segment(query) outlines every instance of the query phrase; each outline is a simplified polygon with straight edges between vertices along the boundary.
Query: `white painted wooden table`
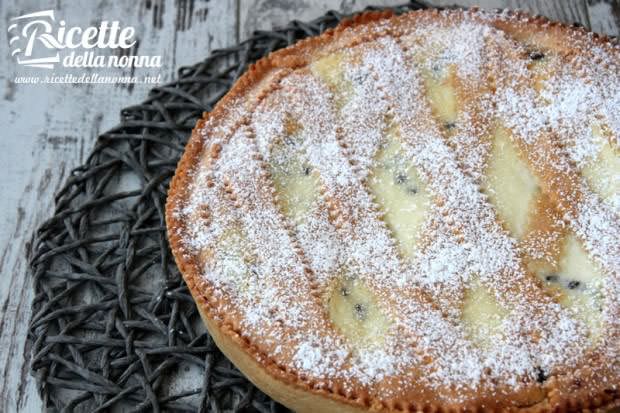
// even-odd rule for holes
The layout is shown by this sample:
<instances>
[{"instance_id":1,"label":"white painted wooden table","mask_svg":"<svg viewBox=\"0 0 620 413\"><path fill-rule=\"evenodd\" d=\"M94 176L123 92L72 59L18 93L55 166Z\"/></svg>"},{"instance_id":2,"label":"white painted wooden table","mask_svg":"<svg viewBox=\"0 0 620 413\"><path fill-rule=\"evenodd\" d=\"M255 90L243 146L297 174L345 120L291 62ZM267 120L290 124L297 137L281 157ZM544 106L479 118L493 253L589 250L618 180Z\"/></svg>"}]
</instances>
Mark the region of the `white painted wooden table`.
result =
<instances>
[{"instance_id":1,"label":"white painted wooden table","mask_svg":"<svg viewBox=\"0 0 620 413\"><path fill-rule=\"evenodd\" d=\"M53 211L53 196L70 171L85 160L98 134L117 124L120 108L142 101L152 85L138 84L133 87L108 85L15 85L14 76L34 73L35 69L19 67L10 56L7 32L9 18L41 10L53 9L58 17L66 20L68 25L86 26L95 25L102 20L119 20L123 25L135 27L139 45L138 54L162 55L162 68L158 70L164 83L171 80L180 66L195 63L215 49L234 44L247 37L255 30L284 25L292 19L305 20L318 16L331 9L347 12L357 11L369 4L401 4L404 0L235 0L141 0L137 1L85 0L1 0L0 5L0 82L2 89L0 103L0 164L3 174L0 184L0 412L35 412L43 411L34 380L29 371L29 351L25 344L32 293L26 258L32 232ZM477 4L484 8L519 8L566 22L577 22L597 32L618 36L620 23L620 0L455 0L461 5L468 6ZM445 6L455 4L454 0L430 0L428 4ZM152 73L152 69L136 69L136 75ZM109 74L124 75L123 69L115 69Z\"/></svg>"}]
</instances>

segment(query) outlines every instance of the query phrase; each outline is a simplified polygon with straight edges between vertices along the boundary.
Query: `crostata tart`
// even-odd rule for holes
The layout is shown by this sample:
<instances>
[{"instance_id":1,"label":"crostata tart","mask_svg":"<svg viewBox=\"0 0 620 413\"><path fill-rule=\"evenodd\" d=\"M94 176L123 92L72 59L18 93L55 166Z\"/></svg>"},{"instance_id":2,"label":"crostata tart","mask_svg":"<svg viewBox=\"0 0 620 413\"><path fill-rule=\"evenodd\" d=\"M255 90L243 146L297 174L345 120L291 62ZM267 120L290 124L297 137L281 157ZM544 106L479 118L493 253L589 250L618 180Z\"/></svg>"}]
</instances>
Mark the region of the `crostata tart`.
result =
<instances>
[{"instance_id":1,"label":"crostata tart","mask_svg":"<svg viewBox=\"0 0 620 413\"><path fill-rule=\"evenodd\" d=\"M197 123L171 185L167 206L168 234L174 256L210 332L219 347L259 388L293 410L313 412L411 411L576 411L614 408L620 399L620 49L614 42L581 29L514 12L487 13L476 10L424 10L396 16L383 12L364 13L328 32L272 54L253 65L211 112Z\"/></svg>"}]
</instances>

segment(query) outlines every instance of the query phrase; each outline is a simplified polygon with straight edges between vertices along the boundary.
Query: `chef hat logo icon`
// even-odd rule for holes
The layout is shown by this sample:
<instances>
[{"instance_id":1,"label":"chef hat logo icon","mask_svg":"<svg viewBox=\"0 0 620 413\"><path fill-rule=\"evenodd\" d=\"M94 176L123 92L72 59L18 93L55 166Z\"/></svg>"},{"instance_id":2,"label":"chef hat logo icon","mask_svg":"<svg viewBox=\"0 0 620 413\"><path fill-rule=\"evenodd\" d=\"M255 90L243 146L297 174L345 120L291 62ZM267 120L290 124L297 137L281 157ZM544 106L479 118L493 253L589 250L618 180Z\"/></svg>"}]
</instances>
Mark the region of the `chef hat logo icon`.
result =
<instances>
[{"instance_id":1,"label":"chef hat logo icon","mask_svg":"<svg viewBox=\"0 0 620 413\"><path fill-rule=\"evenodd\" d=\"M26 14L12 18L8 27L11 55L17 59L17 63L21 65L40 68L53 69L55 64L60 61L58 50L64 48L52 34L55 22L54 10L46 10L33 13Z\"/></svg>"}]
</instances>

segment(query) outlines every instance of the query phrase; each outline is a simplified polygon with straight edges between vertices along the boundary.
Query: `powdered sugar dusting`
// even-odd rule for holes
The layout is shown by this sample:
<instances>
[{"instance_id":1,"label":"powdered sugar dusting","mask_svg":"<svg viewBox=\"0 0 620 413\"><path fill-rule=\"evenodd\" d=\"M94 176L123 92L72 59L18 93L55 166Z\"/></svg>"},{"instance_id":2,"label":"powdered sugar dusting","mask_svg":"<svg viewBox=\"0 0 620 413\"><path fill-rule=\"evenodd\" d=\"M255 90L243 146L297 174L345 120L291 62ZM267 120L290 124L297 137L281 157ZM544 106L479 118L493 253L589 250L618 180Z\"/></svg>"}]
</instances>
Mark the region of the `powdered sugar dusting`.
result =
<instances>
[{"instance_id":1,"label":"powdered sugar dusting","mask_svg":"<svg viewBox=\"0 0 620 413\"><path fill-rule=\"evenodd\" d=\"M620 225L615 208L600 200L583 179L558 197L579 201L576 206L559 205L567 231L575 234L605 274L606 293L602 314L607 327L600 339L592 344L586 324L546 292L525 263L535 255L504 229L491 202L481 189L490 147L488 136L498 122L508 127L516 144L530 151L529 161L534 171L549 171L552 180L563 172L578 172L595 159L606 141L592 133L592 124L605 125L614 135L610 145L618 143L618 76L602 77L611 70L586 70L578 59L569 63L550 53L542 69L527 59L527 48L496 28L481 14L443 14L393 35L371 31L376 39L341 51L344 88L335 89L305 66L275 81L271 92L248 111L248 102L234 104L227 124L205 127L207 152L194 174L189 200L175 212L187 222L184 243L201 258L205 280L215 287L221 317L231 317L261 351L279 365L291 366L312 381L328 385L338 382L351 389L359 385L388 399L415 388L431 389L440 398L461 403L481 388L492 392L497 383L518 389L554 372L562 365L580 365L593 351L613 360L618 358L620 270ZM422 227L420 241L410 257L402 257L399 246L367 184L379 150L386 144L386 130L395 126L404 156L412 162L431 194L432 204ZM377 343L358 343L335 328L326 304L339 280L360 280L377 300L378 312L388 321ZM291 119L297 123L296 142L282 149L302 158L307 168L318 176L319 187L303 219L293 220L284 214L275 193L270 165L277 160L274 148L287 133ZM447 134L433 112L425 92L424 77L428 71L440 72L454 66L464 95L454 130ZM504 311L497 334L486 348L473 341L462 319L465 294L479 284ZM608 50L592 49L604 63L613 60ZM485 78L502 73L496 88L486 87ZM539 145L542 135L558 139L557 145ZM540 245L554 241L560 235L546 234ZM210 144L221 148L213 157Z\"/></svg>"}]
</instances>

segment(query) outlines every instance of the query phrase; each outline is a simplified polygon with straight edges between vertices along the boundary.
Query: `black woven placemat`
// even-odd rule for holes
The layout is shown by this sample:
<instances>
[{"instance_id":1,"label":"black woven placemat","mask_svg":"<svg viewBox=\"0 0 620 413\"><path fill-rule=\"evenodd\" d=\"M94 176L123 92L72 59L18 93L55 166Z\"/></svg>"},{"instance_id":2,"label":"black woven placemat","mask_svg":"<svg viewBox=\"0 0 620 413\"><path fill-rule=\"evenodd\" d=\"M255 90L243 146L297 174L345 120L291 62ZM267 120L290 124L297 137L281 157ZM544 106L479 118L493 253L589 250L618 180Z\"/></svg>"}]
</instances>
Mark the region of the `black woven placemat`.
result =
<instances>
[{"instance_id":1,"label":"black woven placemat","mask_svg":"<svg viewBox=\"0 0 620 413\"><path fill-rule=\"evenodd\" d=\"M54 215L37 230L33 243L31 262L35 292L28 344L32 352L31 368L37 379L44 406L51 411L211 411L253 411L270 412L286 410L254 387L217 349L202 324L192 299L175 265L167 243L164 221L164 207L168 185L192 128L203 111L209 111L251 63L271 52L335 26L344 16L332 11L310 22L293 21L283 29L257 32L251 38L236 46L217 51L195 66L180 68L178 80L151 90L145 102L122 110L120 125L101 135L85 164L75 169L56 196ZM424 7L419 2L393 8L398 12Z\"/></svg>"}]
</instances>

